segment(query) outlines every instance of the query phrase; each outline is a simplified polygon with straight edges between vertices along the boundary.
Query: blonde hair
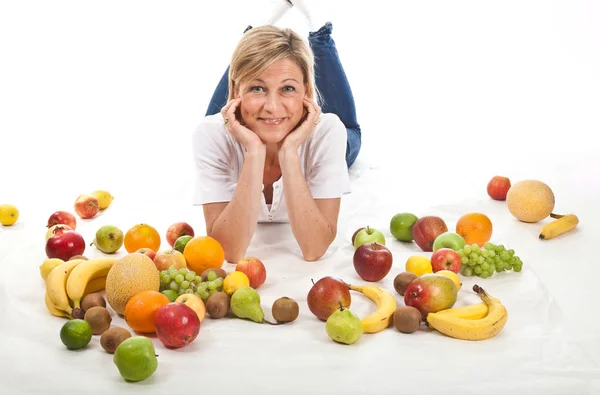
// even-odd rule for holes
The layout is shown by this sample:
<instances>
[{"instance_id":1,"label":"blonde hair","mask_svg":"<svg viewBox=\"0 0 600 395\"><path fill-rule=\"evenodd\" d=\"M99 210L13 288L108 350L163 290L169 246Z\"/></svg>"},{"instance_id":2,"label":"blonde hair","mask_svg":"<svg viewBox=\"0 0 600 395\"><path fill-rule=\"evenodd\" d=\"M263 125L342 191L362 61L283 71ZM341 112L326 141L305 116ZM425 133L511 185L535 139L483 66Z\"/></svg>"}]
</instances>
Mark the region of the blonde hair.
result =
<instances>
[{"instance_id":1,"label":"blonde hair","mask_svg":"<svg viewBox=\"0 0 600 395\"><path fill-rule=\"evenodd\" d=\"M281 28L270 25L263 25L247 31L239 42L232 55L228 77L229 81L229 100L234 99L236 90L242 82L254 80L270 65L282 59L289 59L294 61L302 71L309 98L318 97L319 93L316 89L314 67L314 55L308 44L295 32L288 28Z\"/></svg>"}]
</instances>

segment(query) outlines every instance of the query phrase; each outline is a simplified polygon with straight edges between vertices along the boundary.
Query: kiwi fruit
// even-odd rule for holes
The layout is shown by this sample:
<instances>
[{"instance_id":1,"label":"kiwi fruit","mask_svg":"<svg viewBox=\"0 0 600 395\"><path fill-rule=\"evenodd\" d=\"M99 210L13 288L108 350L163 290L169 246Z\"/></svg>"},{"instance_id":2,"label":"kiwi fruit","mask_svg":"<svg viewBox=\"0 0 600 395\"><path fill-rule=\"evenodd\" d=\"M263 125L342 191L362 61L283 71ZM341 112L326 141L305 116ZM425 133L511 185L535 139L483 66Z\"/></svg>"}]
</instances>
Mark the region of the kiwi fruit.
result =
<instances>
[{"instance_id":1,"label":"kiwi fruit","mask_svg":"<svg viewBox=\"0 0 600 395\"><path fill-rule=\"evenodd\" d=\"M208 281L208 274L210 271L214 271L217 276L217 278L225 278L227 274L222 268L208 268L210 269L206 269L201 275L203 281Z\"/></svg>"},{"instance_id":2,"label":"kiwi fruit","mask_svg":"<svg viewBox=\"0 0 600 395\"><path fill-rule=\"evenodd\" d=\"M298 303L294 300L288 297L281 297L276 300L273 304L272 309L272 313L273 317L277 322L282 323L286 323L294 321L298 317L299 313L299 308Z\"/></svg>"},{"instance_id":3,"label":"kiwi fruit","mask_svg":"<svg viewBox=\"0 0 600 395\"><path fill-rule=\"evenodd\" d=\"M229 311L230 301L229 297L226 293L221 291L222 292L216 292L208 297L206 304L206 311L211 317L216 319L221 318L227 315Z\"/></svg>"},{"instance_id":4,"label":"kiwi fruit","mask_svg":"<svg viewBox=\"0 0 600 395\"><path fill-rule=\"evenodd\" d=\"M405 291L408 286L413 280L417 278L417 277L414 273L408 272L402 272L395 277L394 282L394 287L398 294L403 295L404 295Z\"/></svg>"},{"instance_id":5,"label":"kiwi fruit","mask_svg":"<svg viewBox=\"0 0 600 395\"><path fill-rule=\"evenodd\" d=\"M112 319L108 310L104 307L99 306L95 306L90 308L86 311L83 319L89 323L92 329L92 335L98 335L102 334L109 329Z\"/></svg>"},{"instance_id":6,"label":"kiwi fruit","mask_svg":"<svg viewBox=\"0 0 600 395\"><path fill-rule=\"evenodd\" d=\"M103 349L108 353L113 354L121 342L132 336L130 332L126 329L121 327L111 327L102 334L100 338L100 343Z\"/></svg>"},{"instance_id":7,"label":"kiwi fruit","mask_svg":"<svg viewBox=\"0 0 600 395\"><path fill-rule=\"evenodd\" d=\"M421 313L417 308L410 306L399 306L395 311L393 315L393 323L396 329L401 332L409 334L417 331L420 327L422 321L422 317Z\"/></svg>"},{"instance_id":8,"label":"kiwi fruit","mask_svg":"<svg viewBox=\"0 0 600 395\"><path fill-rule=\"evenodd\" d=\"M81 310L86 311L92 307L96 307L97 306L102 307L106 307L106 302L103 296L99 293L91 293L86 295L85 295L81 301Z\"/></svg>"}]
</instances>

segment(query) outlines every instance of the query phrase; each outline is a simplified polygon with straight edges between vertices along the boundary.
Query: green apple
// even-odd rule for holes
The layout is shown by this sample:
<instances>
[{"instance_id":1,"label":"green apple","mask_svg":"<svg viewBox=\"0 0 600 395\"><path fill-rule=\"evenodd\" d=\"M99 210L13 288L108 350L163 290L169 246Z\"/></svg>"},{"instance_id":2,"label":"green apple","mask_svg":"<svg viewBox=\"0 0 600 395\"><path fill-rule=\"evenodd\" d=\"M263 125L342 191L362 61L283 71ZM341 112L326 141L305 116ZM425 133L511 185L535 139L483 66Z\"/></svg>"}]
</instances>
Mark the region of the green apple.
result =
<instances>
[{"instance_id":1,"label":"green apple","mask_svg":"<svg viewBox=\"0 0 600 395\"><path fill-rule=\"evenodd\" d=\"M441 248L449 248L453 250L457 251L463 248L466 244L465 240L461 236L456 233L452 232L445 232L436 237L433 244L433 252L434 252Z\"/></svg>"},{"instance_id":2,"label":"green apple","mask_svg":"<svg viewBox=\"0 0 600 395\"><path fill-rule=\"evenodd\" d=\"M375 242L385 246L385 238L384 234L380 231L374 228L367 226L362 230L357 233L354 242L354 246L356 250L359 247L363 244L371 242Z\"/></svg>"},{"instance_id":3,"label":"green apple","mask_svg":"<svg viewBox=\"0 0 600 395\"><path fill-rule=\"evenodd\" d=\"M409 242L413 240L413 235L412 230L414 225L418 219L416 215L409 213L400 213L393 216L390 222L390 232L397 240Z\"/></svg>"}]
</instances>

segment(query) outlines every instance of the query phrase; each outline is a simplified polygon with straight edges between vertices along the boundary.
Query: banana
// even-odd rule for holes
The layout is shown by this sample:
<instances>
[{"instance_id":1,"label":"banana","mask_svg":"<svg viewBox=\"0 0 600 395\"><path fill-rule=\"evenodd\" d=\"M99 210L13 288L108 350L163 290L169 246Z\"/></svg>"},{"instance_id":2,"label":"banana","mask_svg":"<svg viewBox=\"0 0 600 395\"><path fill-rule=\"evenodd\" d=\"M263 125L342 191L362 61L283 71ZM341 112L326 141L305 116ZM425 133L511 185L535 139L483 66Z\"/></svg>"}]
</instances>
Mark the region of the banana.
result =
<instances>
[{"instance_id":1,"label":"banana","mask_svg":"<svg viewBox=\"0 0 600 395\"><path fill-rule=\"evenodd\" d=\"M65 262L61 259L57 258L51 258L46 260L39 266L41 276L44 280L45 281L52 270L59 265Z\"/></svg>"},{"instance_id":2,"label":"banana","mask_svg":"<svg viewBox=\"0 0 600 395\"><path fill-rule=\"evenodd\" d=\"M552 214L550 216L555 219L555 220L545 225L541 230L539 235L539 239L546 240L554 238L569 231L574 229L578 225L579 221L578 217L573 214L564 215Z\"/></svg>"},{"instance_id":3,"label":"banana","mask_svg":"<svg viewBox=\"0 0 600 395\"><path fill-rule=\"evenodd\" d=\"M88 294L97 292L105 289L106 280L106 276L102 277L100 277L90 280L86 286L83 296L85 297Z\"/></svg>"},{"instance_id":4,"label":"banana","mask_svg":"<svg viewBox=\"0 0 600 395\"><path fill-rule=\"evenodd\" d=\"M66 292L69 298L73 303L74 309L80 309L80 301L86 293L86 289L91 281L98 278L106 277L111 268L117 260L116 258L94 258L86 261L76 267L70 274L66 283Z\"/></svg>"},{"instance_id":5,"label":"banana","mask_svg":"<svg viewBox=\"0 0 600 395\"><path fill-rule=\"evenodd\" d=\"M49 274L46 280L46 292L51 303L56 309L61 310L72 316L72 309L66 289L67 280L70 274L77 266L86 261L82 259L74 259L62 263L55 267Z\"/></svg>"},{"instance_id":6,"label":"banana","mask_svg":"<svg viewBox=\"0 0 600 395\"><path fill-rule=\"evenodd\" d=\"M449 316L459 318L474 320L480 319L486 317L489 311L489 308L487 304L482 302L470 305L452 308L440 311L435 314L445 316Z\"/></svg>"},{"instance_id":7,"label":"banana","mask_svg":"<svg viewBox=\"0 0 600 395\"><path fill-rule=\"evenodd\" d=\"M471 319L459 318L448 314L430 313L427 316L427 322L429 326L446 335L455 338L465 340L483 340L491 338L498 334L504 327L507 321L508 316L506 308L497 298L493 297L476 284L472 289L478 294L489 309L488 313L485 317L478 319Z\"/></svg>"},{"instance_id":8,"label":"banana","mask_svg":"<svg viewBox=\"0 0 600 395\"><path fill-rule=\"evenodd\" d=\"M64 311L57 309L52 303L47 293L45 293L45 303L48 310L52 315L63 318L67 318L71 319L72 318L69 314Z\"/></svg>"},{"instance_id":9,"label":"banana","mask_svg":"<svg viewBox=\"0 0 600 395\"><path fill-rule=\"evenodd\" d=\"M386 290L378 286L373 285L359 286L348 284L349 289L352 290L363 293L368 298L375 302L377 307L376 311L362 319L363 330L367 333L374 333L379 332L387 328L391 324L393 315L397 307L397 303L393 295Z\"/></svg>"}]
</instances>

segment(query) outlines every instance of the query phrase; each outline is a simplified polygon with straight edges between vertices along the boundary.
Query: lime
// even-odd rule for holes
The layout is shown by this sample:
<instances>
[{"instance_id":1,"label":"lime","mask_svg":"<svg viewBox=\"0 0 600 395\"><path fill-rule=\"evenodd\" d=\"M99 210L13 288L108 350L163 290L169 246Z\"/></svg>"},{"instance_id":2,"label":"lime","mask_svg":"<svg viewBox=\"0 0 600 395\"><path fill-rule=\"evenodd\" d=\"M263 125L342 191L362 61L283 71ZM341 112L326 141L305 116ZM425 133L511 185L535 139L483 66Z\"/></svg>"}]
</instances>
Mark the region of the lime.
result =
<instances>
[{"instance_id":1,"label":"lime","mask_svg":"<svg viewBox=\"0 0 600 395\"><path fill-rule=\"evenodd\" d=\"M91 341L92 335L92 329L89 323L82 319L73 319L66 322L61 329L60 334L61 342L69 349L74 350L83 348Z\"/></svg>"},{"instance_id":2,"label":"lime","mask_svg":"<svg viewBox=\"0 0 600 395\"><path fill-rule=\"evenodd\" d=\"M173 248L183 254L185 247L190 240L192 240L193 237L189 235L185 235L178 237L174 244Z\"/></svg>"},{"instance_id":3,"label":"lime","mask_svg":"<svg viewBox=\"0 0 600 395\"><path fill-rule=\"evenodd\" d=\"M141 381L151 376L157 370L158 362L154 346L151 340L144 336L133 336L121 342L115 351L113 360L123 378L128 381Z\"/></svg>"}]
</instances>

